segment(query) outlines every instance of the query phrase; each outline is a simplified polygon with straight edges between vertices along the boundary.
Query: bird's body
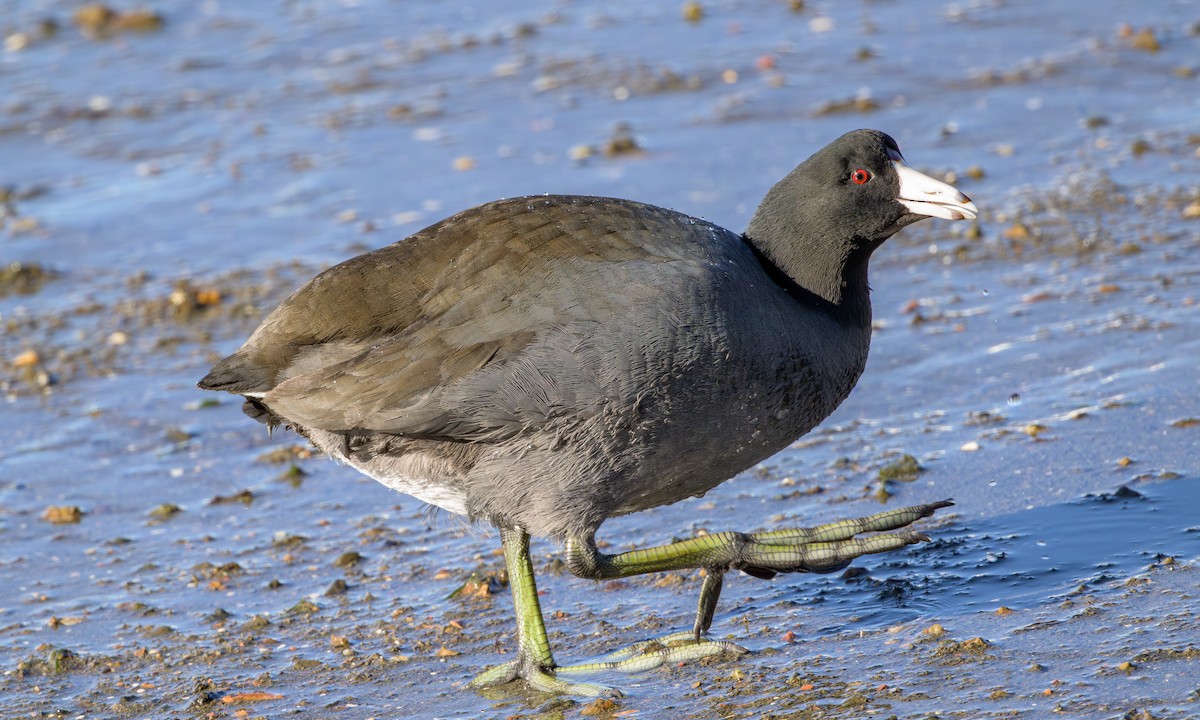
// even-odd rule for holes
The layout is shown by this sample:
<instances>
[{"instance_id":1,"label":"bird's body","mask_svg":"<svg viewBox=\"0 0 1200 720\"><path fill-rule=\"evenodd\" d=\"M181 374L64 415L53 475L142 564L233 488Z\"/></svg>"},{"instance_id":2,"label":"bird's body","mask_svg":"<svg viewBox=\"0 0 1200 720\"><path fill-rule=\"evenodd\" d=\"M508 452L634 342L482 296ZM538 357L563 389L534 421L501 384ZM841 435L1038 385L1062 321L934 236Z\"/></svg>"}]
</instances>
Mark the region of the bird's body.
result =
<instances>
[{"instance_id":1,"label":"bird's body","mask_svg":"<svg viewBox=\"0 0 1200 720\"><path fill-rule=\"evenodd\" d=\"M744 237L682 214L638 203L602 198L550 196L499 201L445 221L413 237L338 265L312 280L270 315L242 352L221 365L222 374L239 378L230 389L252 395L275 416L308 436L322 450L396 489L458 514L521 526L535 535L556 536L595 529L607 517L662 505L704 492L790 443L828 415L848 394L866 362L870 316L843 319L821 314L774 282ZM834 355L813 352L814 341L848 350ZM590 220L603 216L603 232ZM497 298L479 297L483 287Z\"/></svg>"},{"instance_id":2,"label":"bird's body","mask_svg":"<svg viewBox=\"0 0 1200 720\"><path fill-rule=\"evenodd\" d=\"M900 166L894 141L880 133L859 130L810 158L769 193L744 235L680 213L631 201L579 196L535 196L495 202L465 211L390 246L353 258L318 275L272 312L242 348L216 365L200 386L245 395L247 413L266 423L289 425L331 455L393 488L445 509L521 533L556 537L590 554L572 568L605 562L594 550L593 535L605 519L697 496L788 445L828 416L849 394L865 365L871 333L866 261L886 236L924 215L959 211L913 212L900 192L904 176L928 181L931 197L950 188ZM761 565L737 555L728 566L758 568L764 573L804 569L797 565ZM952 206L973 213L969 200L955 198Z\"/></svg>"}]
</instances>

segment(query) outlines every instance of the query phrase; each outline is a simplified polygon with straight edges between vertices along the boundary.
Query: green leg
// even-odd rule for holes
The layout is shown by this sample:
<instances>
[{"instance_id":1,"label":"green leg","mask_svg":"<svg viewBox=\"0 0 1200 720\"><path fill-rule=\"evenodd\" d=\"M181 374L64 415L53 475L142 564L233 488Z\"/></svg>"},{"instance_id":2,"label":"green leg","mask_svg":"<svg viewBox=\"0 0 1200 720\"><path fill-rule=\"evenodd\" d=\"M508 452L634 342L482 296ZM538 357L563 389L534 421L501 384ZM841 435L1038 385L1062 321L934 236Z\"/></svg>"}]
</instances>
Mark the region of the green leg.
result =
<instances>
[{"instance_id":1,"label":"green leg","mask_svg":"<svg viewBox=\"0 0 1200 720\"><path fill-rule=\"evenodd\" d=\"M517 624L517 659L489 669L478 676L470 683L474 687L483 687L506 683L519 677L536 689L549 693L594 696L611 693L605 686L587 683L574 683L558 679L553 673L558 670L551 652L538 597L533 568L529 552L529 535L521 528L501 528L500 530Z\"/></svg>"},{"instance_id":2,"label":"green leg","mask_svg":"<svg viewBox=\"0 0 1200 720\"><path fill-rule=\"evenodd\" d=\"M555 663L548 641L529 552L529 534L518 528L500 528L517 624L517 659L486 670L471 681L472 687L484 687L506 683L521 677L534 688L548 693L590 696L621 694L599 684L572 682L560 679L560 675L595 673L605 671L638 672L669 664L693 660L726 652L740 654L746 651L732 643L720 641L697 642L690 632L676 633L665 637L636 644L604 656L593 662L562 667Z\"/></svg>"},{"instance_id":3,"label":"green leg","mask_svg":"<svg viewBox=\"0 0 1200 720\"><path fill-rule=\"evenodd\" d=\"M653 572L704 568L709 572L701 591L693 633L697 640L711 625L724 573L733 568L761 578L770 578L780 572L803 572L826 573L842 569L859 556L890 551L930 539L925 534L912 531L893 532L950 505L951 501L940 502L891 510L866 517L839 521L811 528L800 528L750 534L727 532L693 538L666 545L612 555L599 552L593 536L567 539L565 551L568 566L575 575L596 579L618 578ZM865 532L879 533L863 537L856 537Z\"/></svg>"}]
</instances>

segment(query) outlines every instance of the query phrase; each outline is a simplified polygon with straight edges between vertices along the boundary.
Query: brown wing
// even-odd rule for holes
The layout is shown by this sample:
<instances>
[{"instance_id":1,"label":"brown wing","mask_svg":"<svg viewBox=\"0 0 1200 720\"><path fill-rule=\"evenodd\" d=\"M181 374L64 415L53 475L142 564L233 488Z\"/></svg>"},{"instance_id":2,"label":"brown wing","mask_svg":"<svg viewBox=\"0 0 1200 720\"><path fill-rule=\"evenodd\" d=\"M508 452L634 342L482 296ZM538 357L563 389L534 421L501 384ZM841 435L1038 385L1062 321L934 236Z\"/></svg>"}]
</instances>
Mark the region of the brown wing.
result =
<instances>
[{"instance_id":1,"label":"brown wing","mask_svg":"<svg viewBox=\"0 0 1200 720\"><path fill-rule=\"evenodd\" d=\"M364 430L449 439L473 440L506 438L553 412L552 377L513 378L512 373L538 374L537 364L520 363L535 345L543 364L574 363L572 334L589 325L619 323L623 310L661 295L662 287L646 279L699 273L704 255L687 236L698 231L694 220L674 212L637 203L600 198L548 196L500 201L458 214L403 241L347 261L317 276L272 312L242 348L218 364L200 386L253 395L281 418L301 425L335 431ZM502 384L510 396L514 387L529 385L530 401L505 408L481 407L479 396ZM645 272L644 263L656 264L661 272ZM507 377L495 368L510 365Z\"/></svg>"}]
</instances>

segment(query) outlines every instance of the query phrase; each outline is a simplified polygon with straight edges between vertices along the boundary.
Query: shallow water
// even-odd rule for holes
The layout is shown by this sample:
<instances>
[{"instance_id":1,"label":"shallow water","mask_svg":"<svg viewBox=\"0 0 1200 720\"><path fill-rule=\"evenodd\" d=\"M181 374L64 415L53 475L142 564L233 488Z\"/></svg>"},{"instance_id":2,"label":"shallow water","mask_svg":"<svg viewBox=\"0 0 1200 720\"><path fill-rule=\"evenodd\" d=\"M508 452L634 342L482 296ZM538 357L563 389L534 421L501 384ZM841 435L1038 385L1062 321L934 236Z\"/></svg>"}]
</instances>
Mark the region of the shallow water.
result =
<instances>
[{"instance_id":1,"label":"shallow water","mask_svg":"<svg viewBox=\"0 0 1200 720\"><path fill-rule=\"evenodd\" d=\"M610 522L601 533L616 548L648 545L696 531L788 527L871 513L880 508L878 470L908 452L925 468L915 481L886 484L889 506L955 497L957 506L922 525L934 542L855 563L865 574L729 580L713 630L756 651L742 660L607 679L628 693L613 711L641 717L1089 717L1195 717L1200 699L1195 604L1200 536L1196 479L1200 455L1200 320L1200 223L1186 209L1200 197L1197 3L810 2L797 14L781 2L704 3L705 18L689 24L674 4L533 2L520 5L417 2L160 3L162 30L87 39L70 23L74 4L0 0L0 186L13 189L1 212L0 259L52 273L23 289L0 286L0 586L0 689L12 717L228 717L241 709L268 717L579 717L582 704L503 690L483 696L460 686L509 647L512 611L505 593L448 599L472 572L499 573L498 542L318 457L262 455L299 444L284 432L269 438L229 400L193 389L211 361L239 344L265 311L320 267L395 240L457 210L501 196L553 191L622 196L667 205L740 229L767 187L815 148L852 127L875 126L895 135L912 165L954 177L985 211L975 239L964 224L924 223L900 233L875 258L876 332L869 369L842 409L794 447L695 500ZM689 625L699 581L690 574L595 584L553 570L554 546L537 542L543 600L559 660L570 661ZM627 122L641 152L606 156L603 145ZM80 522L57 525L41 519L48 506L79 506ZM62 26L51 38L36 29L49 16Z\"/></svg>"}]
</instances>

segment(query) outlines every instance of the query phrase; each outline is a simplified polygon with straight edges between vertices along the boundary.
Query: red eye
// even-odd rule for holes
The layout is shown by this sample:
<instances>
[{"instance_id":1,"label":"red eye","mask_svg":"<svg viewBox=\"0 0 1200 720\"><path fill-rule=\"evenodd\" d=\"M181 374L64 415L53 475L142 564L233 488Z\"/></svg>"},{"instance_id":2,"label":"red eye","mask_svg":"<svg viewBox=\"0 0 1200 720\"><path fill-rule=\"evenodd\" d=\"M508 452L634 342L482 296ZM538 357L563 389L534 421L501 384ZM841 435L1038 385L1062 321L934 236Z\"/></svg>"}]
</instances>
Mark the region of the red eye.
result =
<instances>
[{"instance_id":1,"label":"red eye","mask_svg":"<svg viewBox=\"0 0 1200 720\"><path fill-rule=\"evenodd\" d=\"M853 171L850 176L852 181L856 184L865 184L872 178L872 174L868 170L859 168Z\"/></svg>"}]
</instances>

